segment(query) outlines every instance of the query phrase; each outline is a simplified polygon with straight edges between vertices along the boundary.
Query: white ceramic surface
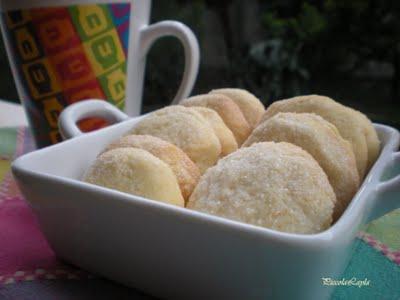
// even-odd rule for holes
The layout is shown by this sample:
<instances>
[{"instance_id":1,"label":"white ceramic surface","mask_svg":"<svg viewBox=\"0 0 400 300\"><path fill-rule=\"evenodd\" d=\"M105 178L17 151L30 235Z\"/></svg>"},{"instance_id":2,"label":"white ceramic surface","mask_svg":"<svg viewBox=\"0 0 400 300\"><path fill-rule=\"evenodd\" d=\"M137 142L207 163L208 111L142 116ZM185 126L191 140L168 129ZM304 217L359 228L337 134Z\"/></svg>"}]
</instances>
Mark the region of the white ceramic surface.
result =
<instances>
[{"instance_id":1,"label":"white ceramic surface","mask_svg":"<svg viewBox=\"0 0 400 300\"><path fill-rule=\"evenodd\" d=\"M18 104L11 103L0 99L0 127L11 127L26 126L29 124L22 106Z\"/></svg>"},{"instance_id":2,"label":"white ceramic surface","mask_svg":"<svg viewBox=\"0 0 400 300\"><path fill-rule=\"evenodd\" d=\"M125 112L130 116L135 116L140 115L142 102L142 94L144 74L147 53L153 43L158 39L167 36L174 36L180 41L184 49L185 61L185 65L182 80L177 93L173 101L175 103L189 96L195 82L197 76L199 65L199 46L196 38L192 31L185 25L176 21L163 21L149 25L151 6L151 0L33 0L0 0L0 12L18 9L23 9L39 7L66 6L78 4L107 3L130 3L131 7L127 69L127 76L125 104ZM9 37L6 32L2 22L0 22L2 32L13 75L18 93L23 103L29 103L28 97L24 91L24 86L17 71L17 63L12 49L8 41Z\"/></svg>"},{"instance_id":3,"label":"white ceramic surface","mask_svg":"<svg viewBox=\"0 0 400 300\"><path fill-rule=\"evenodd\" d=\"M12 168L15 177L26 199L37 216L41 227L51 246L59 257L82 268L159 297L173 299L327 299L333 289L322 285L322 276L339 279L351 255L354 238L363 224L400 206L400 154L395 152L400 144L399 132L391 127L374 124L383 146L379 158L365 179L362 186L340 219L329 229L318 234L306 235L285 233L241 223L169 205L78 181L82 175L105 145L130 130L141 117L131 119L101 130L80 136L50 147L25 155L14 162Z\"/></svg>"}]
</instances>

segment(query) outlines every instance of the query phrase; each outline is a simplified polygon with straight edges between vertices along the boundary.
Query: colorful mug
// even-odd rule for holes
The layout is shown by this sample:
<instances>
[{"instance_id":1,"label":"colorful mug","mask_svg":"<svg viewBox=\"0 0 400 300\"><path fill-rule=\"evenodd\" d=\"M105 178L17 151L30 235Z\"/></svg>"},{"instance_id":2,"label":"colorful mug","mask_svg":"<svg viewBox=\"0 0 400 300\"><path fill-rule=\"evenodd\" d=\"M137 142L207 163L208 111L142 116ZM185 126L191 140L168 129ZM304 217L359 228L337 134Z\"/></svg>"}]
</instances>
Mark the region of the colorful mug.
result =
<instances>
[{"instance_id":1,"label":"colorful mug","mask_svg":"<svg viewBox=\"0 0 400 300\"><path fill-rule=\"evenodd\" d=\"M62 141L58 128L58 116L65 107L75 102L89 98L104 99L121 109L131 116L140 115L143 82L146 54L153 42L158 38L169 35L177 37L183 43L185 55L185 68L182 81L174 101L177 102L190 94L197 75L199 60L199 48L196 38L190 29L183 24L175 21L164 21L148 26L151 7L151 0L0 0L1 18L1 28L18 93L25 108L38 148ZM85 132L104 126L102 119L88 118L80 124Z\"/></svg>"}]
</instances>

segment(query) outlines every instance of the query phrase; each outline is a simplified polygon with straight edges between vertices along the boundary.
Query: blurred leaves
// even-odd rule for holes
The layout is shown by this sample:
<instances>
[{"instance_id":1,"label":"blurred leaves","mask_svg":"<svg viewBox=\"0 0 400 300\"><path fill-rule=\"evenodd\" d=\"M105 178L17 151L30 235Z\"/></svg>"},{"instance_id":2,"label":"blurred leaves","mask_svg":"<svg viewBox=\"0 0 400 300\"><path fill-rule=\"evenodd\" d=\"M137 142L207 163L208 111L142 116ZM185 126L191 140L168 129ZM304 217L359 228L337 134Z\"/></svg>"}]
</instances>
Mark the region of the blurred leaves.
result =
<instances>
[{"instance_id":1,"label":"blurred leaves","mask_svg":"<svg viewBox=\"0 0 400 300\"><path fill-rule=\"evenodd\" d=\"M326 27L326 21L324 17L317 8L307 3L303 3L301 10L297 17L279 17L275 11L265 13L262 19L263 24L267 30L268 37L284 37L304 40L312 38L323 31Z\"/></svg>"},{"instance_id":2,"label":"blurred leaves","mask_svg":"<svg viewBox=\"0 0 400 300\"><path fill-rule=\"evenodd\" d=\"M394 67L392 95L393 99L400 98L400 89L395 82L400 82L400 69L396 62L400 60L400 7L397 1L383 1L365 0L359 1L331 0L287 1L271 0L263 3L263 12L262 21L265 31L265 38L252 46L248 54L260 71L261 76L267 77L271 84L268 97L283 97L289 94L294 95L306 92L310 81L321 76L336 76L347 78L361 74L359 70L364 70L370 62L385 63Z\"/></svg>"},{"instance_id":3,"label":"blurred leaves","mask_svg":"<svg viewBox=\"0 0 400 300\"><path fill-rule=\"evenodd\" d=\"M303 3L297 16L291 17L280 17L276 11L267 11L262 18L262 22L266 30L266 39L257 43L250 48L249 55L260 69L261 76L267 77L269 85L267 98L271 99L282 97L289 95L296 95L303 92L303 86L309 78L309 72L305 66L301 59L302 51L305 45L314 39L322 32L326 29L326 20L317 8L307 3Z\"/></svg>"},{"instance_id":4,"label":"blurred leaves","mask_svg":"<svg viewBox=\"0 0 400 300\"><path fill-rule=\"evenodd\" d=\"M400 97L400 2L396 0L379 1L375 0L252 0L245 1L235 0L171 0L169 1L153 1L152 16L152 23L168 19L181 21L190 27L198 38L201 48L201 64L199 76L193 94L204 93L215 87L231 86L244 88L250 90L267 104L276 99L314 92L319 92L360 105L368 106L373 113L384 105L376 105L377 101L389 103L389 107L399 103ZM182 75L184 63L182 46L173 38L167 37L156 42L150 51L147 60L144 94L144 106L146 111L169 104L176 92ZM0 88L1 97L17 97L11 80L5 80ZM3 78L11 78L4 50L0 58ZM257 7L250 14L245 12L249 6ZM386 114L397 111L388 107ZM258 30L243 30L250 27Z\"/></svg>"},{"instance_id":5,"label":"blurred leaves","mask_svg":"<svg viewBox=\"0 0 400 300\"><path fill-rule=\"evenodd\" d=\"M194 31L202 46L210 49L214 45L204 44L205 40L222 39L218 46L225 45L226 50L219 48L217 52L223 62L217 66L204 62L208 59L206 51L202 51L202 63L198 79L193 93L204 93L215 87L230 86L240 87L250 90L266 104L278 99L306 93L321 93L352 102L358 108L367 107L370 112L375 114L378 109L375 104L377 100L392 104L399 101L400 95L400 2L393 0L378 1L374 0L251 0L247 1L233 0L214 1L210 0L172 0L154 2L153 13L154 20L176 19L185 23ZM177 42L165 39L154 46L149 55L147 73L146 102L151 105L168 104L176 91L183 67L182 50ZM247 37L242 33L253 34L253 31L246 31L241 29L250 27L259 27L256 36ZM256 7L252 15L244 14L246 5ZM218 28L211 32L205 28L210 28L209 21ZM209 20L205 16L219 19Z\"/></svg>"},{"instance_id":6,"label":"blurred leaves","mask_svg":"<svg viewBox=\"0 0 400 300\"><path fill-rule=\"evenodd\" d=\"M260 67L265 70L261 76L265 77L265 82L267 82L268 90L266 91L269 97L267 98L274 98L284 96L288 93L291 94L298 94L301 90L301 81L309 79L309 72L299 63L299 55L302 45L301 43L293 45L286 43L283 39L275 38L261 42L252 47L250 51L250 55L257 64Z\"/></svg>"}]
</instances>

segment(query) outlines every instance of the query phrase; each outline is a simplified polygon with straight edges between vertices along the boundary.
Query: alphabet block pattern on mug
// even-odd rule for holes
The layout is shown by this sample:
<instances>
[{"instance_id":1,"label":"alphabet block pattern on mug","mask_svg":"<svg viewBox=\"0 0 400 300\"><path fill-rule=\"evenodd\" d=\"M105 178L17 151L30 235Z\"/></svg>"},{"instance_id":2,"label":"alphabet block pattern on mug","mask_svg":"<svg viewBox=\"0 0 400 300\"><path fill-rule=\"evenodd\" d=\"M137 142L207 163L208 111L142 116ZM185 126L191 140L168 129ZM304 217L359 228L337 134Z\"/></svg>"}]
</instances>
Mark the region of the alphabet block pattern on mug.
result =
<instances>
[{"instance_id":1,"label":"alphabet block pattern on mug","mask_svg":"<svg viewBox=\"0 0 400 300\"><path fill-rule=\"evenodd\" d=\"M75 5L67 7L56 7L36 8L6 12L4 18L8 36L16 62L16 66L25 95L23 100L33 116L33 129L36 134L43 137L43 145L55 143L61 140L58 130L57 120L59 114L66 105L88 98L98 98L107 100L122 109L124 105L127 56L129 37L130 3ZM88 120L85 124L89 127L99 123ZM85 132L96 128L83 128Z\"/></svg>"}]
</instances>

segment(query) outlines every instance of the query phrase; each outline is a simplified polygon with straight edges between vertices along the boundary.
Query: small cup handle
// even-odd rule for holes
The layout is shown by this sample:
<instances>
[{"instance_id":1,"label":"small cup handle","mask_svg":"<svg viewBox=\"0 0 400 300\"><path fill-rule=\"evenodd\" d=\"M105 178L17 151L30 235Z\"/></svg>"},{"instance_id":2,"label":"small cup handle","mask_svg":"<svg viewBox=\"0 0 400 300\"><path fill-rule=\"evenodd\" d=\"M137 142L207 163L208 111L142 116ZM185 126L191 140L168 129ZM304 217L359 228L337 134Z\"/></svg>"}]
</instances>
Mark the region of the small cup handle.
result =
<instances>
[{"instance_id":1,"label":"small cup handle","mask_svg":"<svg viewBox=\"0 0 400 300\"><path fill-rule=\"evenodd\" d=\"M87 99L89 100L80 101L70 105L63 110L59 117L58 125L61 136L65 139L76 137L83 134L77 125L77 122L82 119L88 117L92 117L96 116L101 117L113 123L123 121L129 117L127 115L111 104L103 100L93 99Z\"/></svg>"},{"instance_id":2,"label":"small cup handle","mask_svg":"<svg viewBox=\"0 0 400 300\"><path fill-rule=\"evenodd\" d=\"M388 213L393 210L400 208L400 152L392 153L391 159L387 167L391 168L395 174L391 174L390 179L381 182L377 184L376 191L377 192L376 197L375 206L369 219L372 220L382 216Z\"/></svg>"}]
</instances>

